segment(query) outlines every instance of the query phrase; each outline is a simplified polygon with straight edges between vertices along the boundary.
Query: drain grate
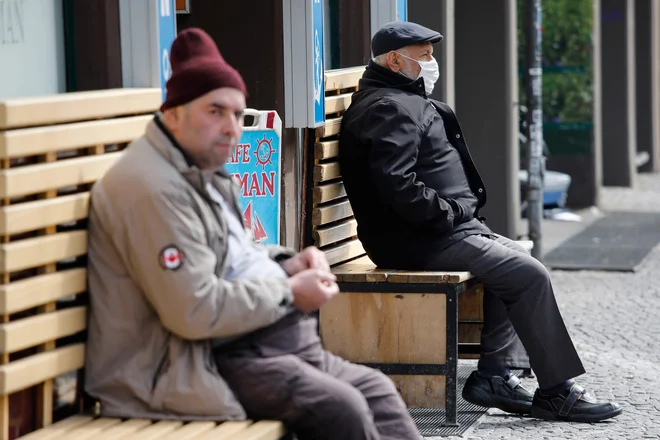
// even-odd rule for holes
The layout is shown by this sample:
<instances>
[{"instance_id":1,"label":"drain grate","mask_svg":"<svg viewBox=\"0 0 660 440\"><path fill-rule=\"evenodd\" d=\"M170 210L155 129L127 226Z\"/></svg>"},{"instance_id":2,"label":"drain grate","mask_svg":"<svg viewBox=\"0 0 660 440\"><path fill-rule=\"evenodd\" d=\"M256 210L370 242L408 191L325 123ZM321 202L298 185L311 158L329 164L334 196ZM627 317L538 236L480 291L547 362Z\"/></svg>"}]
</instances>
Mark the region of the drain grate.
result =
<instances>
[{"instance_id":1,"label":"drain grate","mask_svg":"<svg viewBox=\"0 0 660 440\"><path fill-rule=\"evenodd\" d=\"M457 420L458 426L443 426L445 419L445 413L444 409L411 408L408 410L416 424L422 436L427 437L438 437L461 436L469 429L478 422L481 417L486 413L488 409L471 404L463 400L461 393L463 386L470 374L476 367L476 363L459 363L457 370L457 378L458 382L457 393ZM515 375L520 375L521 371L512 371Z\"/></svg>"}]
</instances>

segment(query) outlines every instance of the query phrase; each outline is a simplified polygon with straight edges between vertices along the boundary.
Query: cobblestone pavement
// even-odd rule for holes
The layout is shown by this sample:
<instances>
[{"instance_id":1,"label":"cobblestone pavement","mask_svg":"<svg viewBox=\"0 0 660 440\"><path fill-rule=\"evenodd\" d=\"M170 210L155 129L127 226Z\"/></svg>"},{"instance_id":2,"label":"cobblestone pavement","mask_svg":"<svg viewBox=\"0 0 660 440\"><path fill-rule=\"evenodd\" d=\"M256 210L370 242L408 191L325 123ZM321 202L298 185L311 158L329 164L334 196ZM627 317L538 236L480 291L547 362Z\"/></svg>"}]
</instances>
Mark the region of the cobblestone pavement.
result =
<instances>
[{"instance_id":1,"label":"cobblestone pavement","mask_svg":"<svg viewBox=\"0 0 660 440\"><path fill-rule=\"evenodd\" d=\"M494 410L484 417L479 425L469 431L463 438L473 440L516 439L632 439L660 439L660 345L658 341L660 334L660 246L647 256L637 273L579 272L552 271L552 275L559 306L588 372L576 381L601 399L618 401L623 407L624 413L611 421L594 424L554 423L540 421L530 418L513 417ZM614 210L660 211L660 174L641 176L637 189L604 189L602 211ZM527 379L526 384L533 390L536 386L535 381Z\"/></svg>"}]
</instances>

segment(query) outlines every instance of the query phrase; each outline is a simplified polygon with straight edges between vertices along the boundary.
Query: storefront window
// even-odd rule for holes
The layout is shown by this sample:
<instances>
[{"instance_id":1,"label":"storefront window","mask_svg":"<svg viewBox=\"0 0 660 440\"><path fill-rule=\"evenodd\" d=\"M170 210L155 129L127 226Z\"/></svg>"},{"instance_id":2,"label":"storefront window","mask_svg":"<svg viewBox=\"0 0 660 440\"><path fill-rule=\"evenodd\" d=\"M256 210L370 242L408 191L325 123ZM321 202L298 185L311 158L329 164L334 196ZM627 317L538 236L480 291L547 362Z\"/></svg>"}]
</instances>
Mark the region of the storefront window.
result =
<instances>
[{"instance_id":1,"label":"storefront window","mask_svg":"<svg viewBox=\"0 0 660 440\"><path fill-rule=\"evenodd\" d=\"M338 5L338 0L324 0L324 41L326 42L324 45L324 57L326 65L325 68L327 70L336 69L340 67L338 50L339 46L339 40Z\"/></svg>"},{"instance_id":2,"label":"storefront window","mask_svg":"<svg viewBox=\"0 0 660 440\"><path fill-rule=\"evenodd\" d=\"M0 8L0 99L44 95L66 92L63 13L61 0L1 0Z\"/></svg>"}]
</instances>

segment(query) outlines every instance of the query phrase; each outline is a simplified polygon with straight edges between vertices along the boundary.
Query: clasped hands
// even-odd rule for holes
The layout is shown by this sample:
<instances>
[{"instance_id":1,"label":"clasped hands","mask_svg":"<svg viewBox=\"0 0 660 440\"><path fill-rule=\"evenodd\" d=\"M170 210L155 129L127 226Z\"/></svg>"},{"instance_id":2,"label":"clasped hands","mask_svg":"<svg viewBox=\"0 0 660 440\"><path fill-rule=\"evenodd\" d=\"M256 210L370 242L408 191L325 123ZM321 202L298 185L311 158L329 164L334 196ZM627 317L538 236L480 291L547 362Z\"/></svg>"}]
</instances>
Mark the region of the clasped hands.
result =
<instances>
[{"instance_id":1,"label":"clasped hands","mask_svg":"<svg viewBox=\"0 0 660 440\"><path fill-rule=\"evenodd\" d=\"M282 262L282 266L289 276L288 282L293 294L294 300L293 304L300 310L306 313L314 312L339 293L339 288L336 282L336 276L331 272L329 264L324 253L315 247L311 246L306 248L301 252Z\"/></svg>"}]
</instances>

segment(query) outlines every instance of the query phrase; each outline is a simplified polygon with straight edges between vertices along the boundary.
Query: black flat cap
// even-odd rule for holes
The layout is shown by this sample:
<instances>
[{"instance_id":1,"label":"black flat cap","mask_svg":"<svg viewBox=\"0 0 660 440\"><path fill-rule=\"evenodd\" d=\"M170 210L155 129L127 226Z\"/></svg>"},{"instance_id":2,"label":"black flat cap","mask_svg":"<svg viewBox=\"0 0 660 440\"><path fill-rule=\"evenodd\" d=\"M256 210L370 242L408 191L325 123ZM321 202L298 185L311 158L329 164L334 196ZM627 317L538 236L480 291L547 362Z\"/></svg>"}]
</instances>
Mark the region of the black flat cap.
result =
<instances>
[{"instance_id":1,"label":"black flat cap","mask_svg":"<svg viewBox=\"0 0 660 440\"><path fill-rule=\"evenodd\" d=\"M379 29L372 38L371 45L372 52L374 57L384 54L390 51L399 49L408 45L428 42L434 44L443 40L443 36L440 33L415 23L398 21L388 23Z\"/></svg>"}]
</instances>

